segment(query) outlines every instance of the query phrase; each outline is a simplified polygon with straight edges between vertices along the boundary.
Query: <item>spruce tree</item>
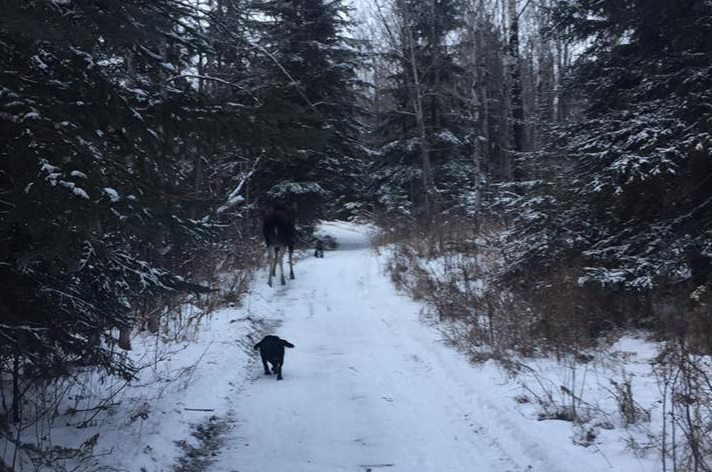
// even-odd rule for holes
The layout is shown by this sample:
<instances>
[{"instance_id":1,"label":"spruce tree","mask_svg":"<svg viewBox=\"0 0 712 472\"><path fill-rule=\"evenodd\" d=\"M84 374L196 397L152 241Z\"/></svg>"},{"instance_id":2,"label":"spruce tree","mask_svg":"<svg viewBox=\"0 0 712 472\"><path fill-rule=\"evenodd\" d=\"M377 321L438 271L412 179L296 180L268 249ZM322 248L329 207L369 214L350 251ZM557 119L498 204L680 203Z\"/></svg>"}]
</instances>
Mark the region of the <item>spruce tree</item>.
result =
<instances>
[{"instance_id":1,"label":"spruce tree","mask_svg":"<svg viewBox=\"0 0 712 472\"><path fill-rule=\"evenodd\" d=\"M709 263L701 275L693 260L710 260L712 253L712 177L712 4L693 0L675 1L588 2L577 0L557 3L553 12L554 27L562 34L589 45L577 62L571 83L586 99L586 110L581 118L554 130L545 153L536 154L530 165L546 184L532 199L521 200L519 230L515 233L512 248L521 263L553 264L578 260L584 267L578 282L642 292L688 279L696 271L695 285L709 278Z\"/></svg>"},{"instance_id":2,"label":"spruce tree","mask_svg":"<svg viewBox=\"0 0 712 472\"><path fill-rule=\"evenodd\" d=\"M427 1L396 0L393 4L394 24L388 27L390 34L389 50L384 53L393 71L386 89L380 92L390 96L391 107L379 116L375 140L380 153L374 161L374 183L381 205L389 212L414 217L431 216L434 211L454 209L466 188L472 188L473 181L471 151L473 135L465 117L466 100L462 88L465 84L463 71L457 60L455 45L450 43L454 33L461 24L462 4L459 0Z\"/></svg>"},{"instance_id":3,"label":"spruce tree","mask_svg":"<svg viewBox=\"0 0 712 472\"><path fill-rule=\"evenodd\" d=\"M327 203L326 209L339 210L348 201L355 199L360 179L359 138L361 128L358 92L362 85L357 77L360 43L346 36L349 27L348 10L341 0L293 0L287 1L269 0L256 4L264 17L258 26L264 32L260 44L264 52L261 62L263 86L259 96L261 104L257 112L257 121L262 131L260 138L267 155L262 168L260 187L271 189L266 196L274 200L295 198L303 205L299 215L313 213L317 202Z\"/></svg>"},{"instance_id":4,"label":"spruce tree","mask_svg":"<svg viewBox=\"0 0 712 472\"><path fill-rule=\"evenodd\" d=\"M163 0L148 2L130 0L119 2L3 2L0 20L0 230L0 278L0 353L3 362L13 357L27 378L62 376L78 365L93 365L128 378L133 368L115 347L117 332L131 327L139 302L156 295L190 287L166 268L164 256L169 249L206 235L206 230L189 219L176 195L180 179L184 129L198 126L207 112L193 86L180 76L197 50L207 50L207 42L189 23L194 11L182 2Z\"/></svg>"}]
</instances>

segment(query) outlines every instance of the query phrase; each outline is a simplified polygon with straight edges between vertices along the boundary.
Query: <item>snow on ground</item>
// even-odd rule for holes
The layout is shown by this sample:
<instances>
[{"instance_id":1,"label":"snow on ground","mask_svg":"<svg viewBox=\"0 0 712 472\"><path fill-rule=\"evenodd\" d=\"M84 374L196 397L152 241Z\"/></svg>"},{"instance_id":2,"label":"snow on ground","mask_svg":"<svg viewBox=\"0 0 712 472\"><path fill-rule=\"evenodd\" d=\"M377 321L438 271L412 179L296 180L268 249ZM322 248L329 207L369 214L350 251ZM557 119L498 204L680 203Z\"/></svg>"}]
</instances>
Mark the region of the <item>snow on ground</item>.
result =
<instances>
[{"instance_id":1,"label":"snow on ground","mask_svg":"<svg viewBox=\"0 0 712 472\"><path fill-rule=\"evenodd\" d=\"M654 453L640 460L625 448L627 432L614 423L615 429L602 431L589 447L574 446L576 433L570 421L536 421L539 410L532 398L543 377L549 376L553 390L570 383L571 370L553 362L541 361L518 384L491 362L475 366L443 341L439 331L423 321L422 306L396 291L383 269L385 262L370 248L367 227L327 222L320 231L336 237L339 247L320 260L304 253L295 266L296 280L288 280L286 286L267 287L265 272L260 273L242 307L220 310L204 321L193 343L186 343L156 370L142 373L142 385L128 388L118 396L113 421L103 420L97 427L101 435L95 450L102 464L126 471L307 472L367 471L439 472L538 471L545 472L656 471ZM250 348L265 333L276 334L296 344L286 352L283 382L263 374L257 353ZM629 339L613 349L640 351L648 346ZM571 384L582 391L592 383L579 371L578 383ZM182 381L163 384L159 379L178 376ZM524 393L529 394L530 403L518 403ZM641 356L638 374L644 376L644 363ZM595 402L590 393L584 392L587 401Z\"/></svg>"},{"instance_id":2,"label":"snow on ground","mask_svg":"<svg viewBox=\"0 0 712 472\"><path fill-rule=\"evenodd\" d=\"M268 471L322 472L379 470L400 471L564 471L653 470L654 459L637 460L614 440L610 456L597 447L573 446L571 422L534 420L530 412L518 408L513 398L522 392L515 383L506 382L501 371L492 363L475 367L441 341L439 334L420 319L421 306L395 291L370 247L364 229L340 223L324 225L323 230L335 236L340 246L323 259L307 258L296 264L296 280L272 291L259 279L252 296L267 301L259 315L283 321L275 333L297 345L286 353L283 382L263 374L260 365L251 366L250 383L232 398L236 424L226 438L221 455L210 470L247 472Z\"/></svg>"},{"instance_id":3,"label":"snow on ground","mask_svg":"<svg viewBox=\"0 0 712 472\"><path fill-rule=\"evenodd\" d=\"M136 338L133 343L138 366L151 362L150 356L157 354L162 360L141 372L137 382L124 389L113 399L117 404L108 415L99 416L90 431L100 433L100 438L94 451L98 456L102 465L125 471L171 471L181 455L185 455L184 447L179 447L178 442L186 442L186 447L203 447L193 435L196 426L210 424L212 417L229 422L229 413L235 392L244 387L245 368L252 362L252 338L248 336L267 323L253 322L243 309L230 308L222 310L202 320L193 337L176 345L171 343L155 348L155 337ZM58 435L67 435L67 431L59 431Z\"/></svg>"}]
</instances>

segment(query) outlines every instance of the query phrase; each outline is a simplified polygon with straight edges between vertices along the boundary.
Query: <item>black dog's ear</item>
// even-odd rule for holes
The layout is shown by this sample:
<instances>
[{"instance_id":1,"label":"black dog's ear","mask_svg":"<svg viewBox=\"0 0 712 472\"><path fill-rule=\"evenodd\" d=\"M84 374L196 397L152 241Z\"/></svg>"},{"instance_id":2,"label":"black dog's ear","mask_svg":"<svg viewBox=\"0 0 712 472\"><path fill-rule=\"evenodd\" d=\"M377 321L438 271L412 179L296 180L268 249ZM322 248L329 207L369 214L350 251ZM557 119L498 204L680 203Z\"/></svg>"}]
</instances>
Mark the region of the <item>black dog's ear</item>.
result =
<instances>
[{"instance_id":1,"label":"black dog's ear","mask_svg":"<svg viewBox=\"0 0 712 472\"><path fill-rule=\"evenodd\" d=\"M285 340L282 339L280 340L283 345L289 348L294 348L295 346L289 342Z\"/></svg>"},{"instance_id":2,"label":"black dog's ear","mask_svg":"<svg viewBox=\"0 0 712 472\"><path fill-rule=\"evenodd\" d=\"M255 350L259 349L261 347L262 343L262 341L261 341L257 343L254 347Z\"/></svg>"}]
</instances>

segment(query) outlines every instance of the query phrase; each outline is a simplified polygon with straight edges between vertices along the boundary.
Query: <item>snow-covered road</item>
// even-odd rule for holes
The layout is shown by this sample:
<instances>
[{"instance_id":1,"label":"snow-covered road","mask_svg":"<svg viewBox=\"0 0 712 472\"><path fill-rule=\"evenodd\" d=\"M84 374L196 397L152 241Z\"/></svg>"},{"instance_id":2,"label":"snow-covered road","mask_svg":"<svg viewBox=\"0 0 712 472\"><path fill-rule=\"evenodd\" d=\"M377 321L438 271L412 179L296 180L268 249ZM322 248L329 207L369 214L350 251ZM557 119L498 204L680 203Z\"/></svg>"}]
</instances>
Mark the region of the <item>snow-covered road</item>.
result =
<instances>
[{"instance_id":1,"label":"snow-covered road","mask_svg":"<svg viewBox=\"0 0 712 472\"><path fill-rule=\"evenodd\" d=\"M570 423L545 426L518 413L511 395L503 395L502 376L493 365L474 367L451 348L442 343L436 330L419 319L420 306L395 290L370 246L365 229L345 224L327 224L323 230L337 237L339 249L327 252L324 260L306 256L295 265L296 278L284 287L268 288L266 281L258 280L247 304L253 315L281 321L274 333L297 345L286 353L283 381L279 382L272 376L264 376L259 361L251 365L248 374L249 382L229 398L236 423L224 439L222 452L209 470L249 472L287 472L384 471L423 472L584 471L617 470L593 450L572 446Z\"/></svg>"}]
</instances>

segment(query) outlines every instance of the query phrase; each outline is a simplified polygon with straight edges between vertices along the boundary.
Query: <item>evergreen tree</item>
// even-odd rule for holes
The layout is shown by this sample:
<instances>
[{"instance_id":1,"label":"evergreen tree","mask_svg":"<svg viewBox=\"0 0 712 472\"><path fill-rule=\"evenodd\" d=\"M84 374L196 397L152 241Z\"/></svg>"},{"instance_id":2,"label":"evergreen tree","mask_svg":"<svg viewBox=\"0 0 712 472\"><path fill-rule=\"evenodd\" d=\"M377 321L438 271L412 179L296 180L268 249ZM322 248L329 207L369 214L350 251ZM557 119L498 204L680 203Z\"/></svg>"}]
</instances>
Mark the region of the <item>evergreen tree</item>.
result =
<instances>
[{"instance_id":1,"label":"evergreen tree","mask_svg":"<svg viewBox=\"0 0 712 472\"><path fill-rule=\"evenodd\" d=\"M147 297L191 287L164 267L167 250L208 234L205 229L189 219L175 189L181 184L181 152L186 128L198 129L208 111L192 86L180 76L198 50L208 50L208 43L189 23L194 10L182 2L166 0L148 2L129 0L120 2L3 2L0 20L0 226L0 278L0 353L3 362L14 357L15 375L51 377L68 373L75 365L98 365L110 372L130 378L133 367L115 349L117 331L131 327L138 303Z\"/></svg>"},{"instance_id":2,"label":"evergreen tree","mask_svg":"<svg viewBox=\"0 0 712 472\"><path fill-rule=\"evenodd\" d=\"M678 1L589 2L576 0L558 3L553 12L557 30L590 45L576 65L572 82L587 98L587 109L582 119L554 130L546 154L536 154L529 167L538 170L546 186L534 192L535 197L518 200L519 229L511 247L519 262L551 265L576 260L585 267L579 281L640 292L692 277L696 286L709 278L712 255L712 11L711 3L692 0Z\"/></svg>"},{"instance_id":3,"label":"evergreen tree","mask_svg":"<svg viewBox=\"0 0 712 472\"><path fill-rule=\"evenodd\" d=\"M428 219L436 209L451 209L465 189L472 188L473 179L471 151L474 137L466 118L466 101L462 69L456 60L455 45L451 44L453 34L461 24L462 4L459 0L431 1L398 0L393 3L394 25L388 27L390 34L390 50L385 53L392 66L390 85L384 92L390 96L391 106L379 119L376 137L379 154L375 162L374 184L381 203L389 211L415 217L424 216Z\"/></svg>"},{"instance_id":4,"label":"evergreen tree","mask_svg":"<svg viewBox=\"0 0 712 472\"><path fill-rule=\"evenodd\" d=\"M261 60L263 87L259 95L261 105L256 114L262 134L260 138L267 155L260 173L260 187L271 189L267 195L273 199L297 198L301 206L300 216L313 212L318 201L325 201L327 208L339 209L348 201L355 200L361 173L361 162L359 158L360 111L358 93L362 85L356 75L361 55L358 42L345 36L350 24L347 18L348 11L341 0L269 0L256 4L264 17L257 26L263 30L261 44L265 53Z\"/></svg>"}]
</instances>

